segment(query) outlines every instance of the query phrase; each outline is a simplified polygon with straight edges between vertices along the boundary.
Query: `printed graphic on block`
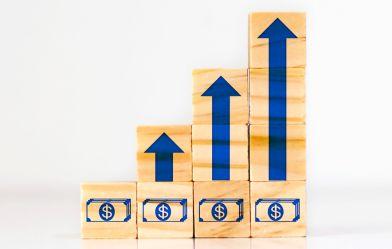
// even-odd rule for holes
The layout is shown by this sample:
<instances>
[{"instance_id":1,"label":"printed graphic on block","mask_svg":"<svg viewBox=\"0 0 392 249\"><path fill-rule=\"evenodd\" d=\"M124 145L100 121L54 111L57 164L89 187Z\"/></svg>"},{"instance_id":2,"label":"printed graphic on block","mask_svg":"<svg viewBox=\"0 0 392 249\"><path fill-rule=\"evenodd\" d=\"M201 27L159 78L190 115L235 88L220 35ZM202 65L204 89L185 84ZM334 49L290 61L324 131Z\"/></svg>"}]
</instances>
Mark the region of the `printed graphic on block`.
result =
<instances>
[{"instance_id":1,"label":"printed graphic on block","mask_svg":"<svg viewBox=\"0 0 392 249\"><path fill-rule=\"evenodd\" d=\"M296 180L306 180L306 133L305 125L270 126L266 125L250 125L250 177L251 181L273 181Z\"/></svg>"},{"instance_id":2,"label":"printed graphic on block","mask_svg":"<svg viewBox=\"0 0 392 249\"><path fill-rule=\"evenodd\" d=\"M137 188L138 216L138 238L189 238L193 237L193 182L139 182Z\"/></svg>"},{"instance_id":3,"label":"printed graphic on block","mask_svg":"<svg viewBox=\"0 0 392 249\"><path fill-rule=\"evenodd\" d=\"M156 199L146 199L143 203L143 208L142 212L143 216L143 222L184 222L187 218L187 199L154 198Z\"/></svg>"},{"instance_id":4,"label":"printed graphic on block","mask_svg":"<svg viewBox=\"0 0 392 249\"><path fill-rule=\"evenodd\" d=\"M249 181L211 181L209 182L194 182L195 224L195 237L250 237L250 225L249 221L250 217L249 206Z\"/></svg>"},{"instance_id":5,"label":"printed graphic on block","mask_svg":"<svg viewBox=\"0 0 392 249\"><path fill-rule=\"evenodd\" d=\"M249 109L248 104L248 90L247 69L201 69L193 71L193 124L223 125L236 124L247 124L248 122Z\"/></svg>"},{"instance_id":6,"label":"printed graphic on block","mask_svg":"<svg viewBox=\"0 0 392 249\"><path fill-rule=\"evenodd\" d=\"M243 218L243 199L233 198L235 199L225 198L208 198L202 199L199 203L199 222L240 222Z\"/></svg>"},{"instance_id":7,"label":"printed graphic on block","mask_svg":"<svg viewBox=\"0 0 392 249\"><path fill-rule=\"evenodd\" d=\"M306 236L306 195L305 191L306 185L305 181L271 181L267 182L251 182L251 237L285 237Z\"/></svg>"},{"instance_id":8,"label":"printed graphic on block","mask_svg":"<svg viewBox=\"0 0 392 249\"><path fill-rule=\"evenodd\" d=\"M118 183L85 183L81 185L81 234L82 238L100 239L133 238L137 238L136 217L136 183L120 182Z\"/></svg>"},{"instance_id":9,"label":"printed graphic on block","mask_svg":"<svg viewBox=\"0 0 392 249\"><path fill-rule=\"evenodd\" d=\"M300 199L288 199L266 198L259 198L255 203L255 222L297 222L300 218Z\"/></svg>"},{"instance_id":10,"label":"printed graphic on block","mask_svg":"<svg viewBox=\"0 0 392 249\"><path fill-rule=\"evenodd\" d=\"M250 99L250 124L271 124L275 125L288 124L305 124L305 68L287 68L287 75L283 78L279 76L273 75L270 78L271 72L275 73L276 69L249 69Z\"/></svg>"},{"instance_id":11,"label":"printed graphic on block","mask_svg":"<svg viewBox=\"0 0 392 249\"><path fill-rule=\"evenodd\" d=\"M223 125L219 126L203 125L193 125L192 128L193 177L194 181L228 180L249 180L248 151L248 125Z\"/></svg>"},{"instance_id":12,"label":"printed graphic on block","mask_svg":"<svg viewBox=\"0 0 392 249\"><path fill-rule=\"evenodd\" d=\"M178 181L192 181L192 175L191 142L191 126L184 126L175 125L171 126L139 126L137 130L138 144L137 160L138 164L138 182L149 181L165 182Z\"/></svg>"},{"instance_id":13,"label":"printed graphic on block","mask_svg":"<svg viewBox=\"0 0 392 249\"><path fill-rule=\"evenodd\" d=\"M88 200L86 204L86 222L126 222L131 219L131 199L117 199L113 198L99 199L93 199Z\"/></svg>"},{"instance_id":14,"label":"printed graphic on block","mask_svg":"<svg viewBox=\"0 0 392 249\"><path fill-rule=\"evenodd\" d=\"M251 13L249 19L249 68L280 68L283 70L287 67L305 67L306 63L306 18L305 13L299 13L270 12L266 13Z\"/></svg>"}]
</instances>

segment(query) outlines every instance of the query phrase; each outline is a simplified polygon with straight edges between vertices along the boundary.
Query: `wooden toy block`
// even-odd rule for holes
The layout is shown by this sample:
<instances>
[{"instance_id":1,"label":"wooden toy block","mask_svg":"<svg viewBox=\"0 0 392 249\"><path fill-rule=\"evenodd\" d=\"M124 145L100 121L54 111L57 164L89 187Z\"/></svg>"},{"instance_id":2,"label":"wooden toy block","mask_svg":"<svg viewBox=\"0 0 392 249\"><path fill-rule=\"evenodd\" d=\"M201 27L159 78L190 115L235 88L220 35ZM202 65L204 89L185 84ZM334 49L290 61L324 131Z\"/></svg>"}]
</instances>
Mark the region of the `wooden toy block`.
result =
<instances>
[{"instance_id":1,"label":"wooden toy block","mask_svg":"<svg viewBox=\"0 0 392 249\"><path fill-rule=\"evenodd\" d=\"M137 237L136 218L136 183L128 182L120 182L118 183L85 183L81 185L81 234L82 238L97 239L136 238Z\"/></svg>"},{"instance_id":2,"label":"wooden toy block","mask_svg":"<svg viewBox=\"0 0 392 249\"><path fill-rule=\"evenodd\" d=\"M249 111L248 100L248 78L246 69L200 69L193 71L193 124L214 124L218 125L237 124L247 124L248 122Z\"/></svg>"},{"instance_id":3,"label":"wooden toy block","mask_svg":"<svg viewBox=\"0 0 392 249\"><path fill-rule=\"evenodd\" d=\"M251 181L287 180L306 180L306 136L305 125L270 126L266 125L250 125L250 177Z\"/></svg>"},{"instance_id":4,"label":"wooden toy block","mask_svg":"<svg viewBox=\"0 0 392 249\"><path fill-rule=\"evenodd\" d=\"M195 181L228 180L249 180L248 151L248 125L223 125L219 126L203 125L193 125L192 128L193 177L194 182Z\"/></svg>"},{"instance_id":5,"label":"wooden toy block","mask_svg":"<svg viewBox=\"0 0 392 249\"><path fill-rule=\"evenodd\" d=\"M300 13L269 12L265 13L251 13L249 19L249 68L290 67L305 67L306 63L306 17L305 13Z\"/></svg>"},{"instance_id":6,"label":"wooden toy block","mask_svg":"<svg viewBox=\"0 0 392 249\"><path fill-rule=\"evenodd\" d=\"M195 227L195 237L250 237L249 208L249 181L221 181L219 182L194 182Z\"/></svg>"},{"instance_id":7,"label":"wooden toy block","mask_svg":"<svg viewBox=\"0 0 392 249\"><path fill-rule=\"evenodd\" d=\"M138 173L138 181L141 182L166 181L192 181L191 136L191 125L172 125L170 126L138 126L137 131L138 147L137 151Z\"/></svg>"},{"instance_id":8,"label":"wooden toy block","mask_svg":"<svg viewBox=\"0 0 392 249\"><path fill-rule=\"evenodd\" d=\"M269 89L270 84L276 85L283 82L279 80L275 80L269 81L269 69L249 69L249 76L250 100L250 124L262 124L275 123L300 124L305 123L305 68L287 68L286 85L284 89ZM284 109L278 109L283 106Z\"/></svg>"},{"instance_id":9,"label":"wooden toy block","mask_svg":"<svg viewBox=\"0 0 392 249\"><path fill-rule=\"evenodd\" d=\"M140 182L137 187L138 217L138 238L193 238L193 182Z\"/></svg>"},{"instance_id":10,"label":"wooden toy block","mask_svg":"<svg viewBox=\"0 0 392 249\"><path fill-rule=\"evenodd\" d=\"M306 181L271 181L269 182L251 182L251 237L293 237L306 236Z\"/></svg>"}]
</instances>

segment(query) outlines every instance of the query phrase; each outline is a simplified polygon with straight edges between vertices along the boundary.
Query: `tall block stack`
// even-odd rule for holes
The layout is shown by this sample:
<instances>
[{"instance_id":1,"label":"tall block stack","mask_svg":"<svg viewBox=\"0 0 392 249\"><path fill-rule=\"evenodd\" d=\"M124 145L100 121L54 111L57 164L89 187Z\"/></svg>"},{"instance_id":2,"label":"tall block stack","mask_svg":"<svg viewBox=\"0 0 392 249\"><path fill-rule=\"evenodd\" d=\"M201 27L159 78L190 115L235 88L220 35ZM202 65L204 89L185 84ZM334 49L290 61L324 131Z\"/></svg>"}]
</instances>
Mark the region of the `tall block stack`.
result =
<instances>
[{"instance_id":1,"label":"tall block stack","mask_svg":"<svg viewBox=\"0 0 392 249\"><path fill-rule=\"evenodd\" d=\"M218 68L193 70L193 125L141 126L137 128L137 161L138 183L86 183L81 186L82 238L180 238L203 237L285 237L306 235L306 219L305 92L305 76L306 22L304 13L252 13L249 18L249 69L226 69Z\"/></svg>"}]
</instances>

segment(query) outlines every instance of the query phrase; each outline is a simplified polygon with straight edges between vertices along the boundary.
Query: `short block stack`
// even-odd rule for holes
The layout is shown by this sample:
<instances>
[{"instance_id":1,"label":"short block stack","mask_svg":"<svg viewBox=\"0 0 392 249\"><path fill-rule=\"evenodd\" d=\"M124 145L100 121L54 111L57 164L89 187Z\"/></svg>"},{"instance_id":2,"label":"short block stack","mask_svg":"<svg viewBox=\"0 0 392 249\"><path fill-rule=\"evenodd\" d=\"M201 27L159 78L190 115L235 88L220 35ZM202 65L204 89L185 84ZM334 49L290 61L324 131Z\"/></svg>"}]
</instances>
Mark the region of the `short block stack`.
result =
<instances>
[{"instance_id":1,"label":"short block stack","mask_svg":"<svg viewBox=\"0 0 392 249\"><path fill-rule=\"evenodd\" d=\"M249 69L198 69L193 71L193 125L141 126L137 128L137 161L138 183L86 183L81 186L82 238L180 238L203 237L282 237L306 235L306 222L305 89L305 50L306 44L305 13L251 13L249 20Z\"/></svg>"}]
</instances>

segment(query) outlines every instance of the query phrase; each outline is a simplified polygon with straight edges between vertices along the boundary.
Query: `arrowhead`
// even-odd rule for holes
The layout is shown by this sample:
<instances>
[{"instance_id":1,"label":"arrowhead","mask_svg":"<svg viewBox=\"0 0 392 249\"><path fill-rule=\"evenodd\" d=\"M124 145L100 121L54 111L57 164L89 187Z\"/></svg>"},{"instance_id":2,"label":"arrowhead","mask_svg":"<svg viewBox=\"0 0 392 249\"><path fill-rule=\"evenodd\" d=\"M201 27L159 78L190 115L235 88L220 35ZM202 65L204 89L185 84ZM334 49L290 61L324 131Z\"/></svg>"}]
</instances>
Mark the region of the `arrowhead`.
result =
<instances>
[{"instance_id":1,"label":"arrowhead","mask_svg":"<svg viewBox=\"0 0 392 249\"><path fill-rule=\"evenodd\" d=\"M297 36L281 21L278 17L258 38L266 38L278 40L278 39L297 38Z\"/></svg>"},{"instance_id":2,"label":"arrowhead","mask_svg":"<svg viewBox=\"0 0 392 249\"><path fill-rule=\"evenodd\" d=\"M210 96L217 97L236 96L241 96L222 76L220 76L201 96Z\"/></svg>"},{"instance_id":3,"label":"arrowhead","mask_svg":"<svg viewBox=\"0 0 392 249\"><path fill-rule=\"evenodd\" d=\"M182 149L165 133L162 133L162 135L144 152L147 153L164 153L168 154L177 153L184 153Z\"/></svg>"}]
</instances>

